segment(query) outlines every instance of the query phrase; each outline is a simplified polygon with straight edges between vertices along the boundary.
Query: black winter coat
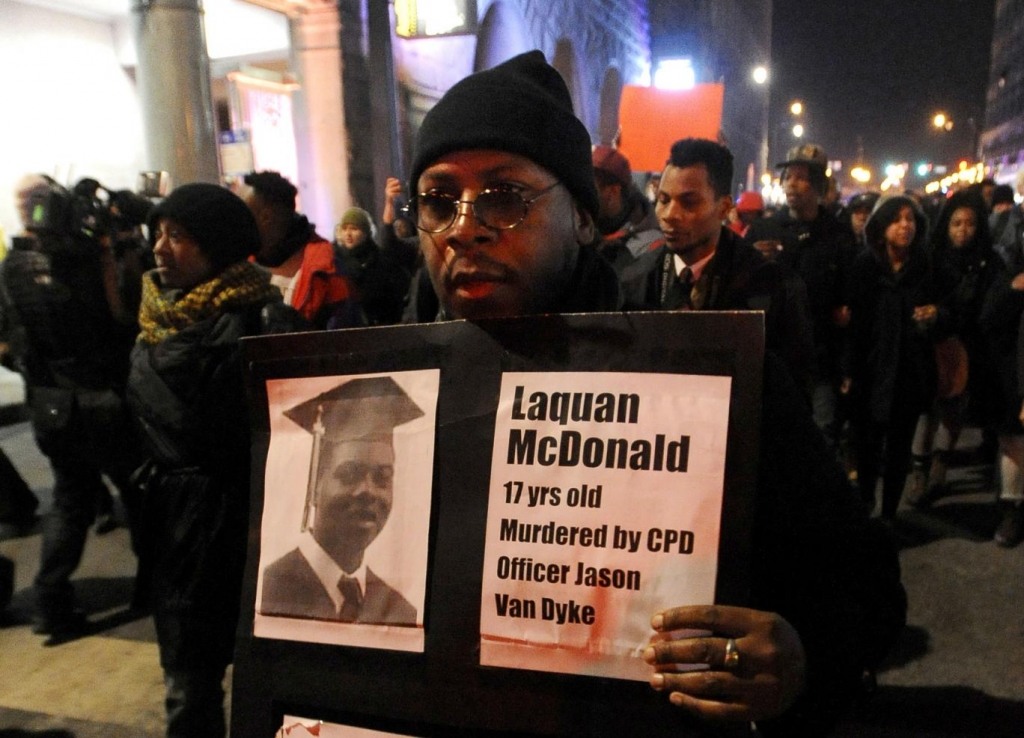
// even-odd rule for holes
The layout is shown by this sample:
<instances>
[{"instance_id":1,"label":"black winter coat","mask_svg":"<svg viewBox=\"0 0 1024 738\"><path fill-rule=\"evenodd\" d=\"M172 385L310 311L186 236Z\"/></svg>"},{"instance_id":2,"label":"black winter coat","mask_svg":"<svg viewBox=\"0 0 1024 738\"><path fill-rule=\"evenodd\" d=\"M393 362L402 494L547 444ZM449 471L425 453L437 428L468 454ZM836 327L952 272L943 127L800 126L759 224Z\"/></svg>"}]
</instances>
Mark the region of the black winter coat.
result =
<instances>
[{"instance_id":1,"label":"black winter coat","mask_svg":"<svg viewBox=\"0 0 1024 738\"><path fill-rule=\"evenodd\" d=\"M129 355L138 325L119 323L112 314L105 295L100 246L83 237L40 234L34 239L20 239L32 247L12 249L2 264L3 300L23 335L24 356L19 358L28 386L112 390L122 396L127 373Z\"/></svg>"},{"instance_id":2,"label":"black winter coat","mask_svg":"<svg viewBox=\"0 0 1024 738\"><path fill-rule=\"evenodd\" d=\"M838 373L843 341L843 330L836 326L833 315L837 308L847 305L846 287L851 266L858 250L854 235L848 224L844 224L823 207L819 207L818 217L808 223L793 219L786 207L773 217L786 238L777 259L796 273L805 285L813 330L816 364L821 375L832 377ZM752 242L759 239L754 232L759 228L756 222L746 236Z\"/></svg>"},{"instance_id":3,"label":"black winter coat","mask_svg":"<svg viewBox=\"0 0 1024 738\"><path fill-rule=\"evenodd\" d=\"M999 421L1003 414L1003 393L998 377L997 364L981 325L981 318L985 304L996 285L1005 281L1006 269L1004 262L994 251L967 247L948 251L936 251L936 258L942 258L955 283L950 302L953 325L952 330L965 346L969 356L968 389L970 422L986 426Z\"/></svg>"},{"instance_id":4,"label":"black winter coat","mask_svg":"<svg viewBox=\"0 0 1024 738\"><path fill-rule=\"evenodd\" d=\"M1017 435L1024 434L1024 429L1019 420L1019 413L1024 395L1020 378L1024 371L1020 341L1020 331L1024 326L1024 291L1012 289L1011 283L1015 275L1004 270L987 294L979 319L980 328L984 337L997 380L1001 402L998 420L1001 433Z\"/></svg>"},{"instance_id":5,"label":"black winter coat","mask_svg":"<svg viewBox=\"0 0 1024 738\"><path fill-rule=\"evenodd\" d=\"M843 361L845 376L850 377L853 405L870 421L884 423L889 421L895 401L922 412L929 408L936 394L935 340L949 334L953 326L949 302L956 278L940 264L935 263L926 247L916 244L911 247L907 262L898 274L893 273L885 256L872 250L861 251L854 263L849 286L851 318L847 346ZM937 320L929 325L918 324L912 318L914 307L932 304L938 307Z\"/></svg>"},{"instance_id":6,"label":"black winter coat","mask_svg":"<svg viewBox=\"0 0 1024 738\"><path fill-rule=\"evenodd\" d=\"M135 475L145 495L146 551L153 568L152 595L162 666L169 670L222 668L231 662L246 549L250 463L250 437L240 360L240 338L303 327L299 315L279 302L224 314L193 324L154 346L139 341L132 353L127 400L141 426L150 461Z\"/></svg>"},{"instance_id":7,"label":"black winter coat","mask_svg":"<svg viewBox=\"0 0 1024 738\"><path fill-rule=\"evenodd\" d=\"M777 719L757 722L765 736L824 736L858 695L863 669L877 667L905 626L907 601L900 579L900 563L886 532L871 520L814 423L802 391L783 360L770 350L765 359L753 533L750 608L781 614L798 632L807 657L807 688L797 703ZM738 238L728 237L715 257L726 256L715 271L717 287L711 287L710 309L750 308L759 294L785 300L783 271ZM643 284L650 296L658 294L649 271ZM781 331L769 312L767 329ZM637 285L627 285L635 300ZM609 303L592 309L611 309Z\"/></svg>"},{"instance_id":8,"label":"black winter coat","mask_svg":"<svg viewBox=\"0 0 1024 738\"><path fill-rule=\"evenodd\" d=\"M402 263L403 254L382 249L372 240L368 239L361 244L351 249L344 246L334 245L342 271L356 286L358 299L365 315L368 325L388 325L400 322L409 291L412 274Z\"/></svg>"}]
</instances>

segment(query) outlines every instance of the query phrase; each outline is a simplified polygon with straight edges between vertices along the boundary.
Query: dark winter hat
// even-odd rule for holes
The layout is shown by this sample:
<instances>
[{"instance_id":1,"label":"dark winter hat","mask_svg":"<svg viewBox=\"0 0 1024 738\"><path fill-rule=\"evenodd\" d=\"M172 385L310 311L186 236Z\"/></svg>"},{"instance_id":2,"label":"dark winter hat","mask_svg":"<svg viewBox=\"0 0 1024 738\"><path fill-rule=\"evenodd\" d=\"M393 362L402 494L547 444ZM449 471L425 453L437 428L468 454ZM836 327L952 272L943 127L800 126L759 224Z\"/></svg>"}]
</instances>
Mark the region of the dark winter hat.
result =
<instances>
[{"instance_id":1,"label":"dark winter hat","mask_svg":"<svg viewBox=\"0 0 1024 738\"><path fill-rule=\"evenodd\" d=\"M181 225L198 244L202 252L219 268L244 260L260 249L260 236L255 219L250 209L239 197L223 187L203 182L179 186L152 210L147 221L151 242L155 241L156 226L161 218L169 218Z\"/></svg>"},{"instance_id":2,"label":"dark winter hat","mask_svg":"<svg viewBox=\"0 0 1024 738\"><path fill-rule=\"evenodd\" d=\"M847 207L849 211L865 210L872 211L880 197L880 193L870 191L857 194L850 199Z\"/></svg>"},{"instance_id":3,"label":"dark winter hat","mask_svg":"<svg viewBox=\"0 0 1024 738\"><path fill-rule=\"evenodd\" d=\"M1001 204L1014 204L1015 201L1013 189L1010 185L1004 184L1000 184L993 189L992 196L992 204L993 206Z\"/></svg>"},{"instance_id":4,"label":"dark winter hat","mask_svg":"<svg viewBox=\"0 0 1024 738\"><path fill-rule=\"evenodd\" d=\"M454 85L426 115L417 135L416 152L410 178L410 192L418 192L418 181L422 171L443 155L454 151L493 149L521 155L552 172L583 207L596 217L599 207L592 166L590 137L586 128L573 112L572 101L565 83L558 71L547 63L542 52L535 50L518 56L491 69L471 75Z\"/></svg>"}]
</instances>

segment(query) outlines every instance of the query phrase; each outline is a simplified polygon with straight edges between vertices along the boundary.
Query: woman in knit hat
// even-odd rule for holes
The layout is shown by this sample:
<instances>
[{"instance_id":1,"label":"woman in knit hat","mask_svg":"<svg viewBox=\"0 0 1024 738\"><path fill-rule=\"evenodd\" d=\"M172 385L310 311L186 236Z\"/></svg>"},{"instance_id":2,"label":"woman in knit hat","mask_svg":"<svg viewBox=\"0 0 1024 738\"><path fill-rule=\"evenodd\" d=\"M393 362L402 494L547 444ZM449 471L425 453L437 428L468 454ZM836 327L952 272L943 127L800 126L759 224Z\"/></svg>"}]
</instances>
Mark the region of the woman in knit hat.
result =
<instances>
[{"instance_id":1,"label":"woman in knit hat","mask_svg":"<svg viewBox=\"0 0 1024 738\"><path fill-rule=\"evenodd\" d=\"M374 227L370 214L361 208L353 207L346 210L335 229L335 242L343 273L355 283L362 308L368 325L386 325L400 322L412 274L399 263L394 253L381 249L374 239Z\"/></svg>"},{"instance_id":2,"label":"woman in knit hat","mask_svg":"<svg viewBox=\"0 0 1024 738\"><path fill-rule=\"evenodd\" d=\"M357 207L353 207L346 210L335 228L335 242L349 250L356 248L365 242L373 240L373 225L369 212Z\"/></svg>"},{"instance_id":3,"label":"woman in knit hat","mask_svg":"<svg viewBox=\"0 0 1024 738\"><path fill-rule=\"evenodd\" d=\"M148 222L157 268L144 275L139 337L132 356L128 401L140 425L148 453L147 463L135 474L145 500L145 554L150 564L152 605L165 681L169 738L223 738L225 732L222 681L232 655L246 542L250 441L239 354L240 337L301 327L299 315L281 303L280 293L270 284L269 273L247 260L261 245L256 223L245 202L227 190L209 183L180 186L153 210Z\"/></svg>"}]
</instances>

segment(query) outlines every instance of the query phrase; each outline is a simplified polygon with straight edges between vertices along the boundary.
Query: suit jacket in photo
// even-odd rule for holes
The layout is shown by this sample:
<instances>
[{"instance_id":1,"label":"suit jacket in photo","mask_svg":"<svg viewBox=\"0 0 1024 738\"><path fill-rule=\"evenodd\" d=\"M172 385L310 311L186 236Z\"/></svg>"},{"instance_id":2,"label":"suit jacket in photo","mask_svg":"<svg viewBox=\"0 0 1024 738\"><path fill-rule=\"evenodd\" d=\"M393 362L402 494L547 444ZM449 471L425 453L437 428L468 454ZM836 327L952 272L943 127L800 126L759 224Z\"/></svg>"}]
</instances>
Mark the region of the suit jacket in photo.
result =
<instances>
[{"instance_id":1,"label":"suit jacket in photo","mask_svg":"<svg viewBox=\"0 0 1024 738\"><path fill-rule=\"evenodd\" d=\"M264 572L260 613L266 616L276 616L335 621L339 619L334 603L324 588L323 584L300 550L296 548L267 567ZM361 607L354 622L364 624L380 624L413 626L417 624L415 608L398 592L367 568L366 586Z\"/></svg>"}]
</instances>

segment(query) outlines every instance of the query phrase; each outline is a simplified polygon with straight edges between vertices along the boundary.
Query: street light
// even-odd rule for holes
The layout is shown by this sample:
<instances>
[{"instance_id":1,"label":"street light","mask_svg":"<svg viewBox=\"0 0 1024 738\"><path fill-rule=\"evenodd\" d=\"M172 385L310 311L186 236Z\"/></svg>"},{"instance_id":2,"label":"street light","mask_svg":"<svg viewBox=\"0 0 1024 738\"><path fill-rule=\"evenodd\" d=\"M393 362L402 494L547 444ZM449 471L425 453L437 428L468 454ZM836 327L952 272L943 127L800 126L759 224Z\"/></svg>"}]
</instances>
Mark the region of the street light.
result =
<instances>
[{"instance_id":1,"label":"street light","mask_svg":"<svg viewBox=\"0 0 1024 738\"><path fill-rule=\"evenodd\" d=\"M784 154L790 145L791 139L803 139L808 132L802 117L805 112L805 105L800 100L793 100L787 107L788 115L783 115L781 119L771 126L771 136L772 140L770 150L773 155L779 156L779 148Z\"/></svg>"},{"instance_id":2,"label":"street light","mask_svg":"<svg viewBox=\"0 0 1024 738\"><path fill-rule=\"evenodd\" d=\"M979 133L977 123L973 117L966 117L966 123L970 131L970 156L973 160L979 158ZM948 132L953 130L954 126L954 121L947 115L943 112L937 112L932 119L932 124L935 129Z\"/></svg>"},{"instance_id":3,"label":"street light","mask_svg":"<svg viewBox=\"0 0 1024 738\"><path fill-rule=\"evenodd\" d=\"M857 166L850 170L851 177L855 180L861 183L868 183L871 179L871 172L866 168L861 166Z\"/></svg>"},{"instance_id":4,"label":"street light","mask_svg":"<svg viewBox=\"0 0 1024 738\"><path fill-rule=\"evenodd\" d=\"M766 67L762 66L757 66L752 73L753 81L757 84L761 85L766 83L768 79L768 71Z\"/></svg>"}]
</instances>

